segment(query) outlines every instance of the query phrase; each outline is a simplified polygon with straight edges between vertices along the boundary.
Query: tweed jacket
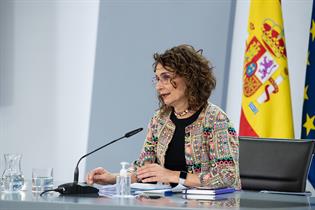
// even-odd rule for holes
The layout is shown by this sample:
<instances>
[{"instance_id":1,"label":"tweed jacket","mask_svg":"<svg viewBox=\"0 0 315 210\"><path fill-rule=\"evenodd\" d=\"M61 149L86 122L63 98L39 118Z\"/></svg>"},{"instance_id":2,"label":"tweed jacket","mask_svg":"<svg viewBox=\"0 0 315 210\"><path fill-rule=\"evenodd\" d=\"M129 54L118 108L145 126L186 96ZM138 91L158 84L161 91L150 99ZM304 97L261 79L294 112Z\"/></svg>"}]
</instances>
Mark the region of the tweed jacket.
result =
<instances>
[{"instance_id":1,"label":"tweed jacket","mask_svg":"<svg viewBox=\"0 0 315 210\"><path fill-rule=\"evenodd\" d=\"M219 187L231 186L237 189L241 188L239 172L239 145L237 133L230 122L227 116L218 106L209 103L201 112L197 120L185 128L185 157L188 173L198 174L202 186ZM156 111L149 124L146 138L139 158L134 165L136 169L146 163L157 163L164 167L166 153L168 145L172 138L175 130L175 126L170 118L170 113L161 116L160 111Z\"/></svg>"}]
</instances>

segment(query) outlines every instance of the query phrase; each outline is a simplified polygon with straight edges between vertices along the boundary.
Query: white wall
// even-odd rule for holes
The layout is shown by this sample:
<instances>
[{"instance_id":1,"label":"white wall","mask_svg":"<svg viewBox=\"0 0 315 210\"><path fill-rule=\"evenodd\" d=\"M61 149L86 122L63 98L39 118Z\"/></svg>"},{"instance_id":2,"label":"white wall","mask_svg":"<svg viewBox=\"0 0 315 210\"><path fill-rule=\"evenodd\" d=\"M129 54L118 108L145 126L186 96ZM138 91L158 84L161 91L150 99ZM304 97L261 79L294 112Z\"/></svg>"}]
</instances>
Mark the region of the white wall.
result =
<instances>
[{"instance_id":1,"label":"white wall","mask_svg":"<svg viewBox=\"0 0 315 210\"><path fill-rule=\"evenodd\" d=\"M1 11L7 11L0 16L5 18L0 23L0 31L9 31L7 35L0 37L0 42L8 48L0 54L0 63L7 63L0 66L1 81L6 81L1 85L0 106L0 139L1 143L0 156L7 152L23 153L22 168L27 180L31 178L31 167L54 167L55 180L71 181L73 177L73 172L77 159L86 152L89 124L90 107L96 42L99 0L83 1L37 1L1 0ZM2 156L0 171L4 169ZM85 167L83 162L80 168Z\"/></svg>"},{"instance_id":2,"label":"white wall","mask_svg":"<svg viewBox=\"0 0 315 210\"><path fill-rule=\"evenodd\" d=\"M56 37L58 41L56 53L57 57L56 66L57 72L56 95L59 97L56 104L57 112L57 135L55 149L59 155L57 155L56 160L57 166L62 166L63 170L58 171L60 178L73 180L73 171L76 163L81 156L86 153L87 149L91 103L96 45L98 20L99 0L82 1L60 1L57 6L57 35ZM81 178L84 177L85 159L80 164Z\"/></svg>"},{"instance_id":3,"label":"white wall","mask_svg":"<svg viewBox=\"0 0 315 210\"><path fill-rule=\"evenodd\" d=\"M306 64L306 59L309 35L309 29L311 20L312 0L282 0L282 8L287 51L288 57L288 65L290 77L291 95L294 123L295 135L296 138L300 138L301 128L301 123L303 99ZM227 113L233 121L237 130L239 130L242 90L242 76L245 47L245 43L247 36L247 27L249 11L249 0L239 0L236 7L235 26L233 34L231 62L227 102Z\"/></svg>"}]
</instances>

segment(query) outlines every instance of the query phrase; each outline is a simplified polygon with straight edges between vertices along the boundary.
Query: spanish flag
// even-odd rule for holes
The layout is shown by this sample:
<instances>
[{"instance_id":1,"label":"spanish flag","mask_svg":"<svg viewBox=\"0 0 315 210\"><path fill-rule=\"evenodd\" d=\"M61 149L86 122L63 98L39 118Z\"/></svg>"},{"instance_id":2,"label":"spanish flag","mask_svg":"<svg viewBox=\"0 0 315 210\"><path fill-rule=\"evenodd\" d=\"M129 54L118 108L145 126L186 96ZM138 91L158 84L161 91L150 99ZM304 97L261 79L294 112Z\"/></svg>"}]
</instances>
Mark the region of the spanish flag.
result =
<instances>
[{"instance_id":1,"label":"spanish flag","mask_svg":"<svg viewBox=\"0 0 315 210\"><path fill-rule=\"evenodd\" d=\"M315 139L315 2L313 2L313 8L311 22L309 38L309 44L307 56L306 68L306 72L304 92L304 100L303 107L302 122L301 139ZM315 188L315 157L313 157L308 177L313 187Z\"/></svg>"},{"instance_id":2,"label":"spanish flag","mask_svg":"<svg viewBox=\"0 0 315 210\"><path fill-rule=\"evenodd\" d=\"M248 37L246 43L246 49L244 61L242 107L240 125L240 135L245 136L252 136L272 138L293 138L294 134L291 105L291 101L289 79L287 64L287 55L285 45L285 41L280 0L251 0L250 5L250 10L248 26Z\"/></svg>"}]
</instances>

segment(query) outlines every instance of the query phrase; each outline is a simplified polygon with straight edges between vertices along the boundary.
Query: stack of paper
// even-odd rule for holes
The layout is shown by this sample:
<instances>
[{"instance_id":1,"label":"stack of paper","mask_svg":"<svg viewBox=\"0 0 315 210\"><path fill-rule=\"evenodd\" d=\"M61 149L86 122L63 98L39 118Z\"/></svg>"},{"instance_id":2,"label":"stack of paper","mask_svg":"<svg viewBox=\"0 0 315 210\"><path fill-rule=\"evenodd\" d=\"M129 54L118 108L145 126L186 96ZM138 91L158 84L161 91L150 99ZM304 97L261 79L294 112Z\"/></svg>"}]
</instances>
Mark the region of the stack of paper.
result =
<instances>
[{"instance_id":1,"label":"stack of paper","mask_svg":"<svg viewBox=\"0 0 315 210\"><path fill-rule=\"evenodd\" d=\"M111 197L116 194L116 185L103 185L105 186L100 186L99 189L99 196Z\"/></svg>"},{"instance_id":2,"label":"stack of paper","mask_svg":"<svg viewBox=\"0 0 315 210\"><path fill-rule=\"evenodd\" d=\"M150 194L157 194L167 196L172 194L172 192L181 192L186 187L182 187L176 186L176 187L172 189L170 185L165 185L160 183L156 184L138 183L132 183L131 186L131 193L132 195L145 194L149 195ZM99 188L99 195L102 196L111 197L115 195L116 193L116 185L104 185Z\"/></svg>"},{"instance_id":3,"label":"stack of paper","mask_svg":"<svg viewBox=\"0 0 315 210\"><path fill-rule=\"evenodd\" d=\"M156 184L138 183L133 183L131 186L133 190L134 188L134 194L138 195L139 194L154 194L165 195L169 195L170 189L171 191L171 186L169 185L159 184L161 183Z\"/></svg>"}]
</instances>

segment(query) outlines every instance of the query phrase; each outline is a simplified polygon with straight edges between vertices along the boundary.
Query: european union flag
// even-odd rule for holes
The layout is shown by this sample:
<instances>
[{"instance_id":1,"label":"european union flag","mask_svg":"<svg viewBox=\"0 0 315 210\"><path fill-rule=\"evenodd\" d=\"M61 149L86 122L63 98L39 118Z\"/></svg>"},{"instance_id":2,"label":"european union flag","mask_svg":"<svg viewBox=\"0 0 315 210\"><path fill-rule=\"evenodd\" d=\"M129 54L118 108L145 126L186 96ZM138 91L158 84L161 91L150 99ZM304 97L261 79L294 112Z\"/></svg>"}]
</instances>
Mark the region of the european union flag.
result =
<instances>
[{"instance_id":1,"label":"european union flag","mask_svg":"<svg viewBox=\"0 0 315 210\"><path fill-rule=\"evenodd\" d=\"M312 17L310 31L309 44L308 53L305 84L304 91L304 101L303 108L302 123L302 127L301 138L306 139L315 139L315 82L315 8L315 2L313 2ZM315 188L315 158L313 157L312 163L310 169L308 177L313 187Z\"/></svg>"}]
</instances>

